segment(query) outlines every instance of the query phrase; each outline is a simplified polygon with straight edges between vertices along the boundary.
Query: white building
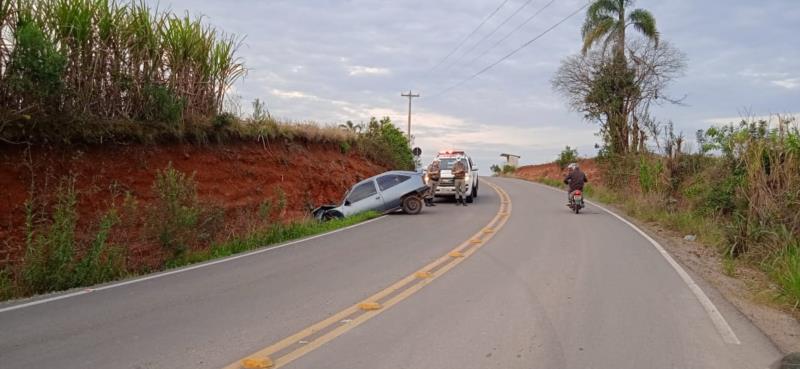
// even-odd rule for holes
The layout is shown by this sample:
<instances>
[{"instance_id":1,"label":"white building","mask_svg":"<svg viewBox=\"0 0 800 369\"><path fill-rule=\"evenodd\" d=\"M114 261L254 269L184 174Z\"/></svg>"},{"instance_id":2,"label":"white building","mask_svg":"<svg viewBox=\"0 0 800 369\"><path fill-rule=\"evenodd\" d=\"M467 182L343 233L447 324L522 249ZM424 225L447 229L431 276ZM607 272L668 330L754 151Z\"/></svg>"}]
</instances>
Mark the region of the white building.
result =
<instances>
[{"instance_id":1,"label":"white building","mask_svg":"<svg viewBox=\"0 0 800 369\"><path fill-rule=\"evenodd\" d=\"M506 159L506 165L509 165L514 167L518 167L519 165L519 160L521 156L510 154L509 154L504 153L499 156L507 158Z\"/></svg>"}]
</instances>

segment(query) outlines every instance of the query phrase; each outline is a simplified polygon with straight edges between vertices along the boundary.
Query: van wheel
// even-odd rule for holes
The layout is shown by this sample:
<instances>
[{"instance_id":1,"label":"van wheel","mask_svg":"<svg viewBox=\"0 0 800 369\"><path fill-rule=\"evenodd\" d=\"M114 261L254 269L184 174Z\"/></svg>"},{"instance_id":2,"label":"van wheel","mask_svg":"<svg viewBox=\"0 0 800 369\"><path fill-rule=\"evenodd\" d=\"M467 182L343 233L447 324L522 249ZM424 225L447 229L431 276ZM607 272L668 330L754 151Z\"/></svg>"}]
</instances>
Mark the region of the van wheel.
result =
<instances>
[{"instance_id":1,"label":"van wheel","mask_svg":"<svg viewBox=\"0 0 800 369\"><path fill-rule=\"evenodd\" d=\"M478 190L477 183L476 185L472 190L471 197L476 198L478 197Z\"/></svg>"},{"instance_id":2,"label":"van wheel","mask_svg":"<svg viewBox=\"0 0 800 369\"><path fill-rule=\"evenodd\" d=\"M409 196L404 198L402 204L402 209L405 213L413 215L418 214L421 212L423 205L422 199L418 196Z\"/></svg>"}]
</instances>

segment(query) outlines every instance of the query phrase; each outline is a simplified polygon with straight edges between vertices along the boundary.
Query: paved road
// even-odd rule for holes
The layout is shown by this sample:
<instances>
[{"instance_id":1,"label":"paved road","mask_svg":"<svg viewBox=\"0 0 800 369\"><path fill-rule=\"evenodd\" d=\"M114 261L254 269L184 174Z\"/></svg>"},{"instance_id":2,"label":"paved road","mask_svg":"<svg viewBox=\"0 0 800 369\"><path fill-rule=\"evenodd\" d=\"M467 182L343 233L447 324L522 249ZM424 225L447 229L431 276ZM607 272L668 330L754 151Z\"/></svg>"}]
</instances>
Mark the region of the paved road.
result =
<instances>
[{"instance_id":1,"label":"paved road","mask_svg":"<svg viewBox=\"0 0 800 369\"><path fill-rule=\"evenodd\" d=\"M468 258L398 303L314 350L308 350L285 367L297 368L637 368L765 368L780 357L778 351L754 326L708 287L698 281L741 343L729 344L684 281L648 241L619 220L591 205L579 216L569 213L564 205L565 195L531 183L505 179L490 179L509 194L513 209L504 226ZM481 230L495 217L502 202L496 192L484 184L478 202L465 209L444 203L417 216L393 215L345 231L207 267L0 313L0 368L59 367L66 368L222 368L352 306L437 259Z\"/></svg>"}]
</instances>

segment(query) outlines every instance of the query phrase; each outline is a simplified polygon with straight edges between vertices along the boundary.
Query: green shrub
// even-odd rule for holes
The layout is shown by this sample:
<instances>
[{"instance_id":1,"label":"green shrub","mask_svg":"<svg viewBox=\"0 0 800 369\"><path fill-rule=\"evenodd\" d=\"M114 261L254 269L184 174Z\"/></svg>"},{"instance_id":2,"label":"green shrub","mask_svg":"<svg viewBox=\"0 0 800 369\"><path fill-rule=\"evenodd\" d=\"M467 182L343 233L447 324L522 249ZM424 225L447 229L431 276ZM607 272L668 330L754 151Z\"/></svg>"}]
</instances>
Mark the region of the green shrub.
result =
<instances>
[{"instance_id":1,"label":"green shrub","mask_svg":"<svg viewBox=\"0 0 800 369\"><path fill-rule=\"evenodd\" d=\"M215 115L213 121L212 119L212 124L214 128L219 130L230 127L236 123L237 119L235 115L231 113L227 112L223 112L223 113Z\"/></svg>"},{"instance_id":2,"label":"green shrub","mask_svg":"<svg viewBox=\"0 0 800 369\"><path fill-rule=\"evenodd\" d=\"M392 123L389 117L385 117L379 121L372 117L367 127L367 131L359 136L359 148L367 157L376 162L384 165L392 169L398 169L413 170L415 165L413 155L406 135L396 127Z\"/></svg>"},{"instance_id":3,"label":"green shrub","mask_svg":"<svg viewBox=\"0 0 800 369\"><path fill-rule=\"evenodd\" d=\"M22 109L41 109L53 111L58 104L55 98L61 91L63 87L62 75L66 67L66 58L57 50L56 46L47 36L40 26L31 19L21 18L17 27L14 36L15 45L9 58L9 62L5 73L9 89L12 94L22 97Z\"/></svg>"},{"instance_id":4,"label":"green shrub","mask_svg":"<svg viewBox=\"0 0 800 369\"><path fill-rule=\"evenodd\" d=\"M143 114L142 118L145 120L162 123L166 123L173 129L177 127L176 124L182 120L185 103L184 99L180 97L167 87L158 85L147 85L144 90L146 104L143 110Z\"/></svg>"},{"instance_id":5,"label":"green shrub","mask_svg":"<svg viewBox=\"0 0 800 369\"><path fill-rule=\"evenodd\" d=\"M351 147L350 143L348 142L340 142L339 144L340 152L344 154L346 154L350 151Z\"/></svg>"},{"instance_id":6,"label":"green shrub","mask_svg":"<svg viewBox=\"0 0 800 369\"><path fill-rule=\"evenodd\" d=\"M800 243L796 243L789 245L774 259L772 270L772 275L778 283L781 289L781 293L795 308L800 307Z\"/></svg>"},{"instance_id":7,"label":"green shrub","mask_svg":"<svg viewBox=\"0 0 800 369\"><path fill-rule=\"evenodd\" d=\"M14 278L12 273L8 267L0 269L0 301L8 300L16 296L15 285Z\"/></svg>"},{"instance_id":8,"label":"green shrub","mask_svg":"<svg viewBox=\"0 0 800 369\"><path fill-rule=\"evenodd\" d=\"M504 164L502 168L502 174L506 175L515 173L517 168L515 166L507 164Z\"/></svg>"},{"instance_id":9,"label":"green shrub","mask_svg":"<svg viewBox=\"0 0 800 369\"><path fill-rule=\"evenodd\" d=\"M259 205L258 212L259 216L261 219L266 221L270 219L272 212L272 201L268 199L264 199Z\"/></svg>"},{"instance_id":10,"label":"green shrub","mask_svg":"<svg viewBox=\"0 0 800 369\"><path fill-rule=\"evenodd\" d=\"M566 146L564 150L561 152L556 160L556 163L562 171L571 163L576 163L579 159L578 153L576 149L569 148L571 146Z\"/></svg>"},{"instance_id":11,"label":"green shrub","mask_svg":"<svg viewBox=\"0 0 800 369\"><path fill-rule=\"evenodd\" d=\"M23 277L27 288L34 293L38 293L66 289L76 286L73 274L75 255L75 234L78 217L75 207L77 202L77 198L72 181L65 181L59 188L49 225L42 232L37 234L33 226L33 219L32 210L27 210L26 222L28 226L26 239L30 240L26 253Z\"/></svg>"},{"instance_id":12,"label":"green shrub","mask_svg":"<svg viewBox=\"0 0 800 369\"><path fill-rule=\"evenodd\" d=\"M188 176L172 167L171 163L164 170L157 172L152 189L156 198L149 210L147 225L150 235L154 238L174 257L186 252L191 246L212 240L221 227L225 213L219 208L204 206L199 200L193 174Z\"/></svg>"},{"instance_id":13,"label":"green shrub","mask_svg":"<svg viewBox=\"0 0 800 369\"><path fill-rule=\"evenodd\" d=\"M64 180L57 191L55 204L52 209L52 216L40 220L33 210L32 201L26 203L26 252L25 261L22 267L22 293L41 293L100 283L117 278L126 272L124 256L119 248L107 244L112 228L117 222L118 218L115 210L109 211L101 220L96 234L85 254L79 256L77 251L83 249L76 238L76 230L78 215L76 210L77 198L73 180Z\"/></svg>"},{"instance_id":14,"label":"green shrub","mask_svg":"<svg viewBox=\"0 0 800 369\"><path fill-rule=\"evenodd\" d=\"M661 161L657 159L655 160L650 160L644 156L640 157L638 178L640 187L643 193L649 193L659 190L659 178L663 170L663 165Z\"/></svg>"},{"instance_id":15,"label":"green shrub","mask_svg":"<svg viewBox=\"0 0 800 369\"><path fill-rule=\"evenodd\" d=\"M74 274L77 285L91 285L113 280L125 274L125 259L122 249L116 246L107 244L113 226L119 222L119 218L115 210L112 209L101 218L98 230L87 253L82 258L75 268Z\"/></svg>"}]
</instances>

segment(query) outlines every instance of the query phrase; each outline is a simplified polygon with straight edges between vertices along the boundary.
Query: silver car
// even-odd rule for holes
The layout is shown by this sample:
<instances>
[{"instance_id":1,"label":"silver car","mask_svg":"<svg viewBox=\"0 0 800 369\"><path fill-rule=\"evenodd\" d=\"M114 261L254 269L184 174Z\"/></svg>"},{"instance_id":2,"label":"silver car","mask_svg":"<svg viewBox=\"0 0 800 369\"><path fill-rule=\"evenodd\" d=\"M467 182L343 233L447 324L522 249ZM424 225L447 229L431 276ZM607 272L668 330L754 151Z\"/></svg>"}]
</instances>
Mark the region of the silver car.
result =
<instances>
[{"instance_id":1,"label":"silver car","mask_svg":"<svg viewBox=\"0 0 800 369\"><path fill-rule=\"evenodd\" d=\"M316 219L325 220L344 217L371 210L386 213L401 210L409 214L418 214L423 208L423 197L428 188L424 182L422 174L408 171L389 171L364 180L354 185L350 190L345 193L344 199L340 205L324 205L313 210L312 214Z\"/></svg>"}]
</instances>

